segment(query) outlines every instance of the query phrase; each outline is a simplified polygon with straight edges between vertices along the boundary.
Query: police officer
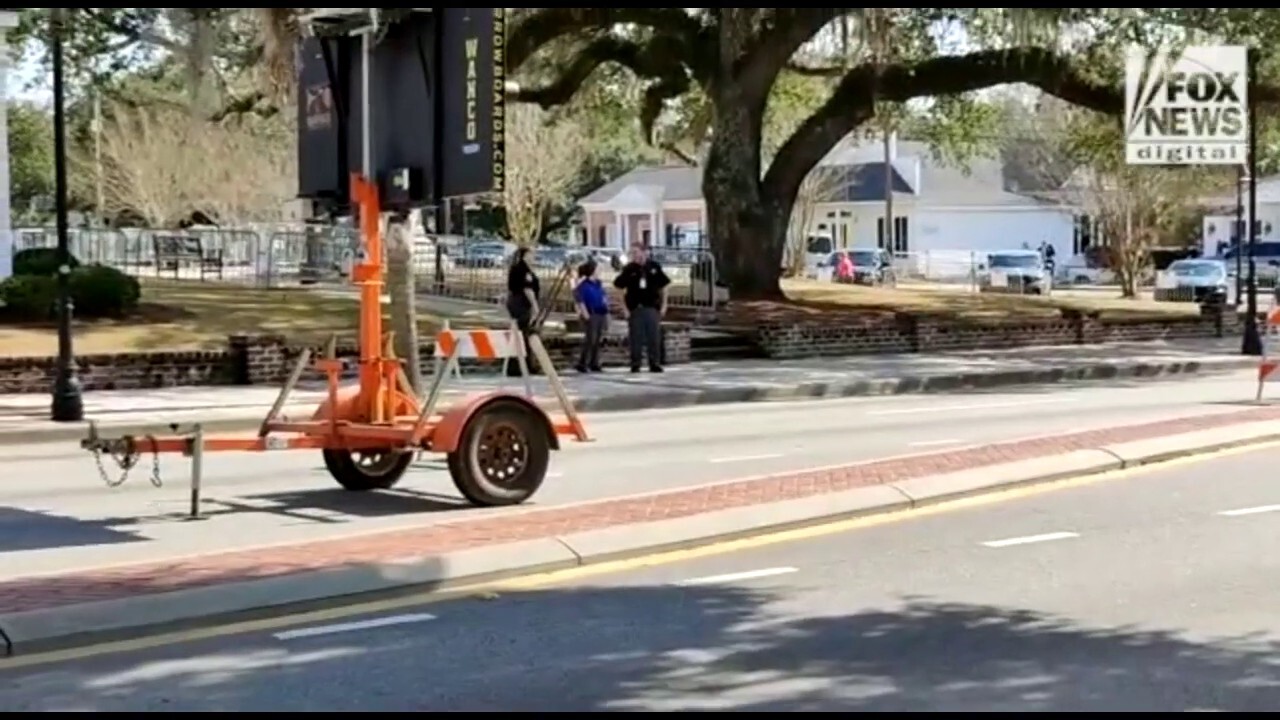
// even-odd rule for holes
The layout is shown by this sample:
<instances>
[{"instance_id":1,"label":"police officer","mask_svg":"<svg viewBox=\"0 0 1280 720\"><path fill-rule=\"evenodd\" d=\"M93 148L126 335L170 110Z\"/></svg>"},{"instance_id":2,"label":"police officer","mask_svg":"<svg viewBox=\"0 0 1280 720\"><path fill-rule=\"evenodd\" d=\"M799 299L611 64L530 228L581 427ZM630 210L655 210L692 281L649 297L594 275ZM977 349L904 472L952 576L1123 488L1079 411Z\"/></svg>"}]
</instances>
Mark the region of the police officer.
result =
<instances>
[{"instance_id":1,"label":"police officer","mask_svg":"<svg viewBox=\"0 0 1280 720\"><path fill-rule=\"evenodd\" d=\"M661 320L665 314L667 305L667 289L671 281L658 263L650 257L646 247L640 243L634 243L630 251L630 261L620 271L614 282L615 287L624 291L624 315L628 322L631 373L638 373L641 368L642 356L647 355L650 372L663 372Z\"/></svg>"},{"instance_id":2,"label":"police officer","mask_svg":"<svg viewBox=\"0 0 1280 720\"><path fill-rule=\"evenodd\" d=\"M519 247L513 256L508 270L506 307L509 314L515 322L524 339L526 349L535 319L539 316L540 285L539 279L531 267L533 252L532 247ZM509 358L506 365L506 375L518 378L521 374L519 366L514 358ZM526 356L526 362L530 372L537 372L532 356Z\"/></svg>"}]
</instances>

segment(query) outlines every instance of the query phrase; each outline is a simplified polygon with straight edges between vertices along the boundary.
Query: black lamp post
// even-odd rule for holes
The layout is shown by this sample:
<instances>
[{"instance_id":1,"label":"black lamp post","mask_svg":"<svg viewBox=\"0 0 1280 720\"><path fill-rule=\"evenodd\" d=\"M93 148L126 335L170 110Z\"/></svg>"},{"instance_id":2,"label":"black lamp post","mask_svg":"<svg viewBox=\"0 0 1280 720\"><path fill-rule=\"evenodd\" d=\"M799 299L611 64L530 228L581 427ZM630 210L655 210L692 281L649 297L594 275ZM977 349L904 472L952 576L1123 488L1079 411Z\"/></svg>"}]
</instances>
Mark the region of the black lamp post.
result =
<instances>
[{"instance_id":1,"label":"black lamp post","mask_svg":"<svg viewBox=\"0 0 1280 720\"><path fill-rule=\"evenodd\" d=\"M1244 208L1244 185L1246 177L1245 165L1237 166L1235 230L1233 234L1235 262L1235 292L1232 305L1238 309L1243 292L1243 259L1245 231Z\"/></svg>"},{"instance_id":2,"label":"black lamp post","mask_svg":"<svg viewBox=\"0 0 1280 720\"><path fill-rule=\"evenodd\" d=\"M1247 143L1248 161L1248 221L1246 230L1248 234L1248 264L1246 316L1242 341L1242 355L1262 356L1263 348L1257 317L1257 286L1255 253L1258 229L1260 225L1257 219L1257 160L1256 75L1257 53L1251 46L1248 50L1248 108L1248 139Z\"/></svg>"},{"instance_id":3,"label":"black lamp post","mask_svg":"<svg viewBox=\"0 0 1280 720\"><path fill-rule=\"evenodd\" d=\"M83 421L84 413L81 387L75 371L71 327L73 308L70 292L70 266L71 258L69 244L64 69L63 36L67 10L62 8L50 8L50 21L53 86L54 124L55 206L59 271L57 280L58 298L58 356L51 406L51 420L59 422Z\"/></svg>"}]
</instances>

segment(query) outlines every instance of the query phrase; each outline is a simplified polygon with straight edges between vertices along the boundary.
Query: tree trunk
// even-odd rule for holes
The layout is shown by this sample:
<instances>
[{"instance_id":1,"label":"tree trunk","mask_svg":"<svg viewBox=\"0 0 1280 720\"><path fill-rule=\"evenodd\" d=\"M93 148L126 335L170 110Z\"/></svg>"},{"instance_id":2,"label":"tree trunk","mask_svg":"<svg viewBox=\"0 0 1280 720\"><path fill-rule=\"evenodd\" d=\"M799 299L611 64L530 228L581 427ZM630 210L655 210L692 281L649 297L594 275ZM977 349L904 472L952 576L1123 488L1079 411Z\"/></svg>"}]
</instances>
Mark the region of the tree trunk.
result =
<instances>
[{"instance_id":1,"label":"tree trunk","mask_svg":"<svg viewBox=\"0 0 1280 720\"><path fill-rule=\"evenodd\" d=\"M766 197L761 184L761 158L760 141L763 107L756 108L736 97L718 102L716 123L702 181L712 248L719 277L727 286L732 300L785 299L779 283L785 248L790 205L785 208L776 198Z\"/></svg>"},{"instance_id":2,"label":"tree trunk","mask_svg":"<svg viewBox=\"0 0 1280 720\"><path fill-rule=\"evenodd\" d=\"M424 387L419 352L419 339L417 327L413 241L410 236L408 223L402 220L394 220L388 223L385 239L387 263L386 279L388 293L390 297L390 317L394 340L393 348L397 356L405 360L405 370L415 392L421 393Z\"/></svg>"}]
</instances>

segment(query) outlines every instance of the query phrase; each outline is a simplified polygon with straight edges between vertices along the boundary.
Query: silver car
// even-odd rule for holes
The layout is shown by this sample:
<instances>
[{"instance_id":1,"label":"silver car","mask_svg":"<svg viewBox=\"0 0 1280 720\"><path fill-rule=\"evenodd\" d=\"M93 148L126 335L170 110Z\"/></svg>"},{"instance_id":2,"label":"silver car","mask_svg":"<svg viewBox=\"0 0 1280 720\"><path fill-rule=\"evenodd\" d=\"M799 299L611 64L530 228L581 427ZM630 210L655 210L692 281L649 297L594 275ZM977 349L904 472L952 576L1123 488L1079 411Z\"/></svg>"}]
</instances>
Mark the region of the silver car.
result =
<instances>
[{"instance_id":1,"label":"silver car","mask_svg":"<svg viewBox=\"0 0 1280 720\"><path fill-rule=\"evenodd\" d=\"M1166 270L1158 272L1154 294L1155 301L1180 302L1215 303L1226 304L1229 284L1229 272L1225 262L1217 259L1184 259L1173 262Z\"/></svg>"},{"instance_id":2,"label":"silver car","mask_svg":"<svg viewBox=\"0 0 1280 720\"><path fill-rule=\"evenodd\" d=\"M1045 267L1043 258L1037 250L1010 250L993 252L987 256L986 261L978 266L978 286L980 292L1010 293L1040 295L1049 292L1052 280Z\"/></svg>"}]
</instances>

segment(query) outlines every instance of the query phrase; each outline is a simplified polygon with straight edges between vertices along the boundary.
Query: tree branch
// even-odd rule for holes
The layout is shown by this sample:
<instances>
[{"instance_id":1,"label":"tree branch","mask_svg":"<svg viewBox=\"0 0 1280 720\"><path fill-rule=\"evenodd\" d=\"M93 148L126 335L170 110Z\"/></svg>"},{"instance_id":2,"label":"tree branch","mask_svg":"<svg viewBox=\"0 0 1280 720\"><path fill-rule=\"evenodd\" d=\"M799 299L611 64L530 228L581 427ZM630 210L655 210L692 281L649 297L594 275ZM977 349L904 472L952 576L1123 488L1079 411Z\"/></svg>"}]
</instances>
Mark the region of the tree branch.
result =
<instances>
[{"instance_id":1,"label":"tree branch","mask_svg":"<svg viewBox=\"0 0 1280 720\"><path fill-rule=\"evenodd\" d=\"M552 82L538 87L519 88L509 96L517 102L536 103L546 109L569 102L589 77L602 65L612 62L625 67L640 78L671 81L678 77L683 78L687 84L687 76L678 47L674 47L664 36L658 36L642 44L605 35L592 41L575 52L572 60Z\"/></svg>"},{"instance_id":2,"label":"tree branch","mask_svg":"<svg viewBox=\"0 0 1280 720\"><path fill-rule=\"evenodd\" d=\"M847 72L848 68L844 66L812 66L795 62L791 62L786 65L785 70L807 77L823 77L827 78L838 77Z\"/></svg>"},{"instance_id":3,"label":"tree branch","mask_svg":"<svg viewBox=\"0 0 1280 720\"><path fill-rule=\"evenodd\" d=\"M577 51L569 65L550 84L533 88L518 88L510 95L515 101L536 103L545 109L568 103L590 76L603 64L614 63L624 66L638 77L654 81L646 90L639 117L646 140L652 141L653 127L667 101L687 93L691 89L690 72L685 63L691 59L692 50L681 38L658 34L643 44L610 36L597 38Z\"/></svg>"},{"instance_id":4,"label":"tree branch","mask_svg":"<svg viewBox=\"0 0 1280 720\"><path fill-rule=\"evenodd\" d=\"M1026 83L1074 104L1117 116L1124 106L1122 89L1092 81L1078 70L1068 57L1040 48L1017 48L939 57L913 63L899 63L880 67L879 101L902 102L919 97L960 94L1003 84ZM763 180L766 191L778 193L784 198L792 196L809 171L844 137L874 115L875 98L872 93L877 67L861 64L847 73L826 103L800 126L780 149Z\"/></svg>"},{"instance_id":5,"label":"tree branch","mask_svg":"<svg viewBox=\"0 0 1280 720\"><path fill-rule=\"evenodd\" d=\"M682 36L692 41L701 30L700 22L683 9L673 8L542 8L522 15L508 33L506 48L507 69L509 73L514 73L543 47L556 39L591 29L608 30L619 24L634 24L675 36Z\"/></svg>"},{"instance_id":6,"label":"tree branch","mask_svg":"<svg viewBox=\"0 0 1280 720\"><path fill-rule=\"evenodd\" d=\"M176 51L180 49L177 43L139 22L119 22L106 13L93 8L84 8L79 11L88 14L91 20L98 23L109 31L122 36L133 43L142 43L154 45L170 51Z\"/></svg>"},{"instance_id":7,"label":"tree branch","mask_svg":"<svg viewBox=\"0 0 1280 720\"><path fill-rule=\"evenodd\" d=\"M660 144L660 149L670 154L682 162L692 167L696 167L699 163L697 159L692 155L682 150L672 142Z\"/></svg>"},{"instance_id":8,"label":"tree branch","mask_svg":"<svg viewBox=\"0 0 1280 720\"><path fill-rule=\"evenodd\" d=\"M738 85L748 87L764 87L766 93L770 90L778 73L789 64L796 52L825 26L848 9L844 8L774 8L772 12L764 14L760 19L759 24L744 47L750 49L749 53L740 58L733 70L734 77L738 79Z\"/></svg>"}]
</instances>

